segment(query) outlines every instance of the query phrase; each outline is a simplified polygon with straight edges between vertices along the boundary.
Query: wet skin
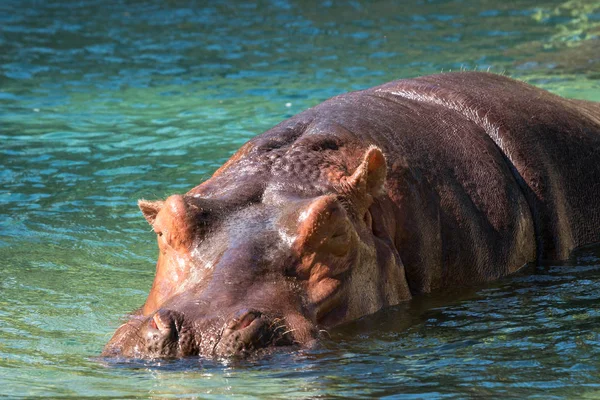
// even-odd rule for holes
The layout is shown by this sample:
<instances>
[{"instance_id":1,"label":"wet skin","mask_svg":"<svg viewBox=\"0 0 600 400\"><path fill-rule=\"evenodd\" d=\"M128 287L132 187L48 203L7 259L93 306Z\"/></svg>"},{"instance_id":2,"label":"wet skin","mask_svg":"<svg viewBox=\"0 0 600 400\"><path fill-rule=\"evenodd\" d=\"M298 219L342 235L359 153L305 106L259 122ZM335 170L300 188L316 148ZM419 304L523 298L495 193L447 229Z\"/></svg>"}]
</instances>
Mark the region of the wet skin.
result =
<instances>
[{"instance_id":1,"label":"wet skin","mask_svg":"<svg viewBox=\"0 0 600 400\"><path fill-rule=\"evenodd\" d=\"M102 355L145 358L195 356L217 357L246 356L270 347L312 345L325 330L407 300L416 295L447 287L459 287L497 279L540 259L565 259L574 247L600 241L600 104L566 99L506 77L485 73L461 72L397 81L369 89L337 96L282 123L249 141L207 181L183 195L173 195L162 201L140 200L139 206L156 233L159 250L155 279L146 303L114 334Z\"/></svg>"}]
</instances>

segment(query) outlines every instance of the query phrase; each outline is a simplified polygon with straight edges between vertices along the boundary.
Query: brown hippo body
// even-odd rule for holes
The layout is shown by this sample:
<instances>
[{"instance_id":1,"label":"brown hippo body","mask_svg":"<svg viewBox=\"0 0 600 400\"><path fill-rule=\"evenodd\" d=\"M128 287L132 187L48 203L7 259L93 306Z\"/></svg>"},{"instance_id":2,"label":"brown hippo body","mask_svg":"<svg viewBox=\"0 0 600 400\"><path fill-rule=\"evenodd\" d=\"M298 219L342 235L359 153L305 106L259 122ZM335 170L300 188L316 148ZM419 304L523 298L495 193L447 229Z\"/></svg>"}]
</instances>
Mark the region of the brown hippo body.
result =
<instances>
[{"instance_id":1,"label":"brown hippo body","mask_svg":"<svg viewBox=\"0 0 600 400\"><path fill-rule=\"evenodd\" d=\"M566 99L496 74L461 72L397 81L369 89L337 96L282 123L249 141L207 181L183 195L174 195L163 201L140 201L141 210L157 232L160 252L155 280L146 303L111 339L103 354L133 357L219 356L244 355L262 347L313 343L319 332L436 289L468 285L503 277L538 259L565 259L574 247L600 241L600 104Z\"/></svg>"}]
</instances>

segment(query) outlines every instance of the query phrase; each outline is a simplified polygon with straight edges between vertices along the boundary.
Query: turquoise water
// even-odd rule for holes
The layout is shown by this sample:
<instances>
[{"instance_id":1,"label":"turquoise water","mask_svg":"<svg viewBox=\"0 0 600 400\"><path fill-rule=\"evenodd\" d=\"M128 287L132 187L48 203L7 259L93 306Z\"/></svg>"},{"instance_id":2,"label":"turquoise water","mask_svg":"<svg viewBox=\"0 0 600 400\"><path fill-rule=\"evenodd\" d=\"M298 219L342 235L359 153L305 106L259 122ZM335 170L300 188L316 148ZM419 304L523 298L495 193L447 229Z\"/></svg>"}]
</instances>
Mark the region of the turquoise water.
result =
<instances>
[{"instance_id":1,"label":"turquoise water","mask_svg":"<svg viewBox=\"0 0 600 400\"><path fill-rule=\"evenodd\" d=\"M600 246L584 249L567 262L546 264L487 286L423 297L334 331L321 348L241 362L189 359L176 361L111 363L96 357L125 314L143 303L152 281L156 252L154 238L136 206L138 197L153 199L184 192L208 177L245 141L288 117L337 94L400 78L451 70L478 69L503 72L566 96L600 101L600 5L595 1L509 1L313 2L285 1L238 2L136 1L57 1L5 0L0 2L0 331L0 397L218 397L295 398L339 396L417 398L523 397L554 398L600 398Z\"/></svg>"}]
</instances>

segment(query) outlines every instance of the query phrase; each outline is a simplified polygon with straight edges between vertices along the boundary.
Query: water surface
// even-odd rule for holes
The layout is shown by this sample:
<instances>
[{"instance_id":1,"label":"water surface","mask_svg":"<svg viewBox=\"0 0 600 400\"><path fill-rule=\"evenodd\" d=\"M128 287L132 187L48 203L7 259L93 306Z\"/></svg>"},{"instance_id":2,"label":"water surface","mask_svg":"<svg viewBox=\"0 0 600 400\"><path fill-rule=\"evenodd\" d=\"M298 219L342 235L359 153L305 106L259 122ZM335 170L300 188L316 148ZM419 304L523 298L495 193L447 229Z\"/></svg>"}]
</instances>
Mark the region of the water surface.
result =
<instances>
[{"instance_id":1,"label":"water surface","mask_svg":"<svg viewBox=\"0 0 600 400\"><path fill-rule=\"evenodd\" d=\"M59 1L7 0L0 2L0 283L0 397L52 396L57 397L267 397L370 396L453 398L485 397L594 398L600 396L599 325L600 248L588 248L566 262L546 264L488 286L426 296L334 331L320 349L273 355L265 359L235 363L193 359L176 361L107 363L96 356L126 313L143 303L152 281L156 249L152 233L136 207L137 198L155 199L186 191L207 178L245 141L288 117L337 94L401 78L450 70L477 69L509 74L565 96L600 101L600 6L594 1L378 1L374 2L230 1Z\"/></svg>"}]
</instances>

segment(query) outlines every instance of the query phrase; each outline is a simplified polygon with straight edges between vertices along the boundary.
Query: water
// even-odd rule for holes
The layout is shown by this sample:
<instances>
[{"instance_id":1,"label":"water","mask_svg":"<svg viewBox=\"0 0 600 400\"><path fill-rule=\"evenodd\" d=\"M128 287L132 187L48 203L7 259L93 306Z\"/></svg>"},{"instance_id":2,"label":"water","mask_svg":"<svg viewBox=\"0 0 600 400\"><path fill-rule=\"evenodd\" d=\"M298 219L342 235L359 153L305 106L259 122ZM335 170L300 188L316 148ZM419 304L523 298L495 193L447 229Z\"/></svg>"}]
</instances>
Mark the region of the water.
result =
<instances>
[{"instance_id":1,"label":"water","mask_svg":"<svg viewBox=\"0 0 600 400\"><path fill-rule=\"evenodd\" d=\"M154 239L134 203L141 197L152 199L186 191L206 178L248 139L288 117L341 92L368 87L394 79L463 68L505 72L565 96L600 100L600 7L596 1L461 1L335 2L261 1L256 3L163 1L65 1L5 0L0 3L0 335L0 397L217 397L296 398L327 396L385 396L409 398L458 398L481 397L596 398L600 396L600 247L585 249L566 262L547 264L487 286L427 296L334 331L320 349L233 363L193 359L165 362L108 363L96 357L124 314L142 304L151 284L156 252Z\"/></svg>"}]
</instances>

